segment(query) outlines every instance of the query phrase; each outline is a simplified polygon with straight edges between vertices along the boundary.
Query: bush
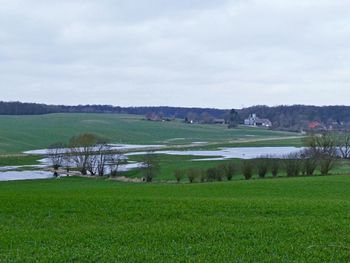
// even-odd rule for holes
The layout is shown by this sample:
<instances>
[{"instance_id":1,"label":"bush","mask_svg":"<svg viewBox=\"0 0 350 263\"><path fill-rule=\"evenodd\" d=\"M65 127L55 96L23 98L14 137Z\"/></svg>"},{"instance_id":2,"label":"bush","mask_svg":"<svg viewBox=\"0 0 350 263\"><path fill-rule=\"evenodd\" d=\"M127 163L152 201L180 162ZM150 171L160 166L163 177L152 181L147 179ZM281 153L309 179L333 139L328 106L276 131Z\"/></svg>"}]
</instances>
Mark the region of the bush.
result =
<instances>
[{"instance_id":1,"label":"bush","mask_svg":"<svg viewBox=\"0 0 350 263\"><path fill-rule=\"evenodd\" d=\"M278 159L270 159L270 164L271 172L273 177L277 177L278 173L279 173L280 165L280 160Z\"/></svg>"},{"instance_id":2,"label":"bush","mask_svg":"<svg viewBox=\"0 0 350 263\"><path fill-rule=\"evenodd\" d=\"M224 171L225 176L229 182L230 181L231 181L236 172L236 167L235 163L231 162L230 163L224 164L222 167Z\"/></svg>"},{"instance_id":3,"label":"bush","mask_svg":"<svg viewBox=\"0 0 350 263\"><path fill-rule=\"evenodd\" d=\"M326 176L324 175L329 175L330 171L333 169L334 163L334 159L330 158L322 158L320 161L320 169L321 175Z\"/></svg>"},{"instance_id":4,"label":"bush","mask_svg":"<svg viewBox=\"0 0 350 263\"><path fill-rule=\"evenodd\" d=\"M288 159L286 160L285 161L285 167L286 173L288 177L298 176L300 174L301 168L301 164L300 160L296 159Z\"/></svg>"},{"instance_id":5,"label":"bush","mask_svg":"<svg viewBox=\"0 0 350 263\"><path fill-rule=\"evenodd\" d=\"M242 173L246 180L248 180L252 178L253 171L254 165L253 167L253 162L250 160L243 160L242 163Z\"/></svg>"},{"instance_id":6,"label":"bush","mask_svg":"<svg viewBox=\"0 0 350 263\"><path fill-rule=\"evenodd\" d=\"M216 168L210 168L206 170L207 177L207 181L210 182L212 182L216 180L216 172L217 174Z\"/></svg>"},{"instance_id":7,"label":"bush","mask_svg":"<svg viewBox=\"0 0 350 263\"><path fill-rule=\"evenodd\" d=\"M303 175L311 176L315 174L314 173L317 167L317 160L316 160L312 158L305 158L304 160L303 158L303 163L302 167Z\"/></svg>"},{"instance_id":8,"label":"bush","mask_svg":"<svg viewBox=\"0 0 350 263\"><path fill-rule=\"evenodd\" d=\"M188 177L190 183L196 182L195 181L198 177L199 179L200 171L200 170L193 168L191 169L189 169L187 173L187 177Z\"/></svg>"},{"instance_id":9,"label":"bush","mask_svg":"<svg viewBox=\"0 0 350 263\"><path fill-rule=\"evenodd\" d=\"M176 169L174 172L174 176L178 184L179 182L180 184L182 177L183 179L183 171L179 169Z\"/></svg>"},{"instance_id":10,"label":"bush","mask_svg":"<svg viewBox=\"0 0 350 263\"><path fill-rule=\"evenodd\" d=\"M203 183L206 181L207 177L206 171L205 170L201 170L200 173L200 182Z\"/></svg>"},{"instance_id":11,"label":"bush","mask_svg":"<svg viewBox=\"0 0 350 263\"><path fill-rule=\"evenodd\" d=\"M285 170L288 177L298 176L302 170L302 162L301 158L300 153L295 153L286 156L284 162Z\"/></svg>"},{"instance_id":12,"label":"bush","mask_svg":"<svg viewBox=\"0 0 350 263\"><path fill-rule=\"evenodd\" d=\"M225 165L220 165L216 167L215 170L216 170L215 177L217 181L222 181L225 175Z\"/></svg>"},{"instance_id":13,"label":"bush","mask_svg":"<svg viewBox=\"0 0 350 263\"><path fill-rule=\"evenodd\" d=\"M269 162L268 162L269 160L265 158L261 158L256 160L257 164L257 168L258 176L261 178L265 178L266 175L268 171L269 167Z\"/></svg>"}]
</instances>

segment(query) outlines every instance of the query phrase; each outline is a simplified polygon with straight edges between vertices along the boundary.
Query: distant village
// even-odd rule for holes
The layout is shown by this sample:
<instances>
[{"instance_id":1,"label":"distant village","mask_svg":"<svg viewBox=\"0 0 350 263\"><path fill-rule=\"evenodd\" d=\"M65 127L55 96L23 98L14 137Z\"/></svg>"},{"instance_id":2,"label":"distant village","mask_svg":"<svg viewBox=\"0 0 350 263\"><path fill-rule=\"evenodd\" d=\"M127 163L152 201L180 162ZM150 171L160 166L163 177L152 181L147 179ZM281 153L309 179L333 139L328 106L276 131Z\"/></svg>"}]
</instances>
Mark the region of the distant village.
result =
<instances>
[{"instance_id":1,"label":"distant village","mask_svg":"<svg viewBox=\"0 0 350 263\"><path fill-rule=\"evenodd\" d=\"M319 121L311 121L307 122L303 121L302 122L294 126L289 129L281 129L275 126L275 129L282 130L287 130L299 132L303 133L313 131L323 131L342 130L346 129L347 125L342 122L334 122L325 124ZM183 120L185 123L194 125L197 124L227 125L230 123L229 116L222 118L216 118L209 114L205 112L201 114L192 113L190 112ZM272 129L274 126L271 120L262 116L261 117L254 113L248 115L244 120L240 119L237 124L251 127L259 127L268 129ZM159 114L151 112L153 113L149 113L145 116L145 120L149 121L160 122L167 122L174 121L177 119L174 117L166 117L161 113Z\"/></svg>"},{"instance_id":2,"label":"distant village","mask_svg":"<svg viewBox=\"0 0 350 263\"><path fill-rule=\"evenodd\" d=\"M229 123L229 122L228 118L215 118L211 116L208 114L204 113L199 116L198 115L193 113L189 113L187 117L184 120L185 123L190 124L208 124L225 125ZM239 124L247 126L256 127L261 127L270 128L272 127L272 123L269 119L263 118L259 118L256 114L252 114L248 116L248 118L243 120ZM146 115L146 120L150 121L159 122L166 122L173 121L176 119L174 118L170 118L166 117L162 114L150 113Z\"/></svg>"}]
</instances>

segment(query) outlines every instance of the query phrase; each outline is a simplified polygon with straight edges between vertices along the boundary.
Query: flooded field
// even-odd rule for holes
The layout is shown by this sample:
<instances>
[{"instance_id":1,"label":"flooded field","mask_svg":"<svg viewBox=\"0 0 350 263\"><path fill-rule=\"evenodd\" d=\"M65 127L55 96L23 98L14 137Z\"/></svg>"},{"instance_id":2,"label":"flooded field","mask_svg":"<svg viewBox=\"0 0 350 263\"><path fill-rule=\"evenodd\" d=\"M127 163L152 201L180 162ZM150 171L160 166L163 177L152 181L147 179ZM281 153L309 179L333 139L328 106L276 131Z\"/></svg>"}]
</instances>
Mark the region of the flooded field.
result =
<instances>
[{"instance_id":1,"label":"flooded field","mask_svg":"<svg viewBox=\"0 0 350 263\"><path fill-rule=\"evenodd\" d=\"M267 156L277 158L281 158L290 154L300 151L302 148L290 147L230 147L226 148L220 148L216 150L185 150L181 151L171 150L167 151L163 150L154 151L153 153L158 154L200 157L202 158L195 158L191 161L211 161L231 159L252 159ZM46 158L39 160L39 165L13 166L8 166L0 167L0 181L18 180L39 179L53 178L53 172L44 170L50 167L50 159ZM127 162L128 156L137 155L142 155L146 154L148 150L157 149L165 147L164 145L136 145L115 144L111 145L113 150L133 151L137 152L125 153L124 158ZM125 172L134 169L140 169L144 164L140 162L130 162L119 165L118 172ZM47 149L41 149L39 150L27 151L26 154L43 155L44 158L48 151ZM66 164L65 162L64 166L74 167L74 162ZM106 167L106 175L110 172L108 165Z\"/></svg>"}]
</instances>

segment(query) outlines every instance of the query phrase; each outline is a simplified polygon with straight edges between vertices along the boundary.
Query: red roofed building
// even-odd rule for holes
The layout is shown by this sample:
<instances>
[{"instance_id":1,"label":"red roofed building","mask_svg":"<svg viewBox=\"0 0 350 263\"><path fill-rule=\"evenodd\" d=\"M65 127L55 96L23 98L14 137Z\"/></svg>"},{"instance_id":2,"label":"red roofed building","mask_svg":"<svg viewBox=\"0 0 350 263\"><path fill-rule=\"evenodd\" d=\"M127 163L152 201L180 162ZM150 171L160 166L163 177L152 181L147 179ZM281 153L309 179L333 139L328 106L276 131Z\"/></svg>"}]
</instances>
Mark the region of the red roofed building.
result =
<instances>
[{"instance_id":1,"label":"red roofed building","mask_svg":"<svg viewBox=\"0 0 350 263\"><path fill-rule=\"evenodd\" d=\"M308 126L310 130L311 129L316 129L322 127L321 123L320 123L317 121L312 121L314 122L310 122Z\"/></svg>"}]
</instances>

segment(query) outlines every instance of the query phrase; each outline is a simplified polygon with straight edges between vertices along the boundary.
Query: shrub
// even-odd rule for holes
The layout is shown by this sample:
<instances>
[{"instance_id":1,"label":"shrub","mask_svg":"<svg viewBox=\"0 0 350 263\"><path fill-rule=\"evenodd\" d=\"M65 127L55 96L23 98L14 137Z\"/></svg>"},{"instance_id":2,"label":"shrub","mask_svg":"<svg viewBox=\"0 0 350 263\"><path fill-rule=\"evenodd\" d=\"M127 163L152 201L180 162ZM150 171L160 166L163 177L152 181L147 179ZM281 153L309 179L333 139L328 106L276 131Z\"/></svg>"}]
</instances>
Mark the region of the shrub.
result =
<instances>
[{"instance_id":1,"label":"shrub","mask_svg":"<svg viewBox=\"0 0 350 263\"><path fill-rule=\"evenodd\" d=\"M317 160L316 160L312 158L307 158L303 159L303 166L302 164L303 175L311 176L315 174L314 173L317 167Z\"/></svg>"},{"instance_id":2,"label":"shrub","mask_svg":"<svg viewBox=\"0 0 350 263\"><path fill-rule=\"evenodd\" d=\"M179 182L180 184L182 177L183 179L183 171L179 169L176 169L174 172L174 176L178 184Z\"/></svg>"},{"instance_id":3,"label":"shrub","mask_svg":"<svg viewBox=\"0 0 350 263\"><path fill-rule=\"evenodd\" d=\"M286 156L284 162L285 170L288 177L298 176L302 170L302 161L300 157L300 153L294 153L296 154L291 154Z\"/></svg>"},{"instance_id":4,"label":"shrub","mask_svg":"<svg viewBox=\"0 0 350 263\"><path fill-rule=\"evenodd\" d=\"M289 160L285 160L285 167L286 173L288 177L298 176L300 173L301 169L300 164L300 160L294 159L287 159Z\"/></svg>"},{"instance_id":5,"label":"shrub","mask_svg":"<svg viewBox=\"0 0 350 263\"><path fill-rule=\"evenodd\" d=\"M206 171L205 170L201 170L200 173L200 182L203 183L206 181L207 177Z\"/></svg>"},{"instance_id":6,"label":"shrub","mask_svg":"<svg viewBox=\"0 0 350 263\"><path fill-rule=\"evenodd\" d=\"M256 161L257 165L257 169L258 175L260 178L265 178L266 175L268 171L269 166L268 159L264 158L260 158L262 159L257 159Z\"/></svg>"},{"instance_id":7,"label":"shrub","mask_svg":"<svg viewBox=\"0 0 350 263\"><path fill-rule=\"evenodd\" d=\"M270 164L271 172L273 177L277 177L278 173L279 173L280 165L280 160L278 159L270 159Z\"/></svg>"},{"instance_id":8,"label":"shrub","mask_svg":"<svg viewBox=\"0 0 350 263\"><path fill-rule=\"evenodd\" d=\"M191 169L189 169L187 173L187 177L188 177L190 183L196 182L194 181L199 177L200 173L200 170L193 168Z\"/></svg>"},{"instance_id":9,"label":"shrub","mask_svg":"<svg viewBox=\"0 0 350 263\"><path fill-rule=\"evenodd\" d=\"M212 182L216 180L216 168L210 168L206 170L207 177L207 181L210 182Z\"/></svg>"},{"instance_id":10,"label":"shrub","mask_svg":"<svg viewBox=\"0 0 350 263\"><path fill-rule=\"evenodd\" d=\"M225 165L220 165L216 167L215 170L216 170L215 173L215 177L217 181L222 181L225 175Z\"/></svg>"},{"instance_id":11,"label":"shrub","mask_svg":"<svg viewBox=\"0 0 350 263\"><path fill-rule=\"evenodd\" d=\"M242 163L242 173L246 180L248 180L252 178L253 170L253 162L250 160L243 160Z\"/></svg>"},{"instance_id":12,"label":"shrub","mask_svg":"<svg viewBox=\"0 0 350 263\"><path fill-rule=\"evenodd\" d=\"M333 169L334 163L334 159L330 158L322 158L320 161L320 169L321 175L326 176L324 175L329 175L330 171Z\"/></svg>"},{"instance_id":13,"label":"shrub","mask_svg":"<svg viewBox=\"0 0 350 263\"><path fill-rule=\"evenodd\" d=\"M236 167L235 163L231 162L229 163L228 163L224 165L223 164L224 173L225 171L225 176L229 182L230 181L231 181L236 172Z\"/></svg>"}]
</instances>

